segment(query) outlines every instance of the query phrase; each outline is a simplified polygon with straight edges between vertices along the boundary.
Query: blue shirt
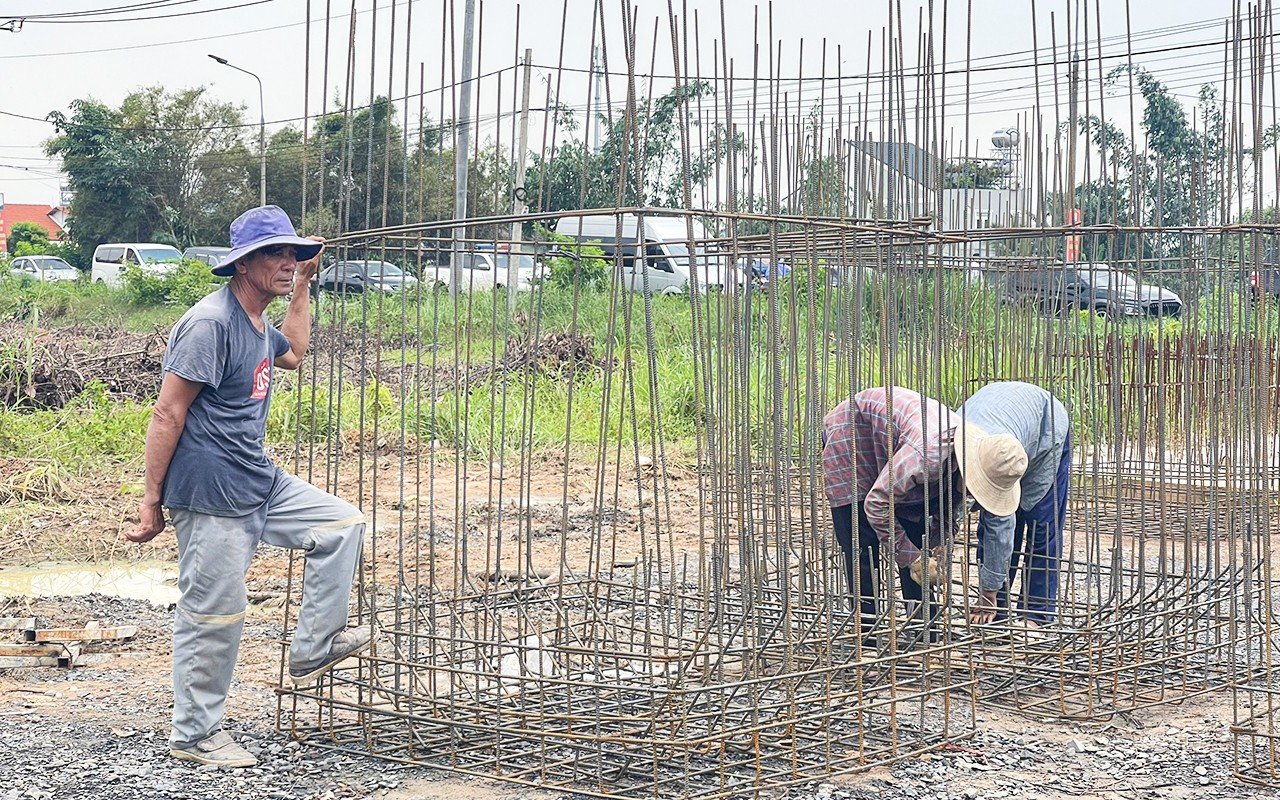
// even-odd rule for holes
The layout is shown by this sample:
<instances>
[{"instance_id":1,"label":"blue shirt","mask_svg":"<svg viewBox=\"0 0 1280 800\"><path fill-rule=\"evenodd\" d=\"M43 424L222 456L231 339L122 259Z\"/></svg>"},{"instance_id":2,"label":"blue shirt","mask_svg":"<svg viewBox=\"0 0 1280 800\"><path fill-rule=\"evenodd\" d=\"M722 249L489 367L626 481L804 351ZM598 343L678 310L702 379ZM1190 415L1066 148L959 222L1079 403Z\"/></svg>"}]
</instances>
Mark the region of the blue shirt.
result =
<instances>
[{"instance_id":1,"label":"blue shirt","mask_svg":"<svg viewBox=\"0 0 1280 800\"><path fill-rule=\"evenodd\" d=\"M277 472L266 454L264 442L274 360L291 349L288 340L263 316L264 331L257 330L228 285L200 300L173 327L161 369L188 380L204 384L188 411L184 428L167 471L162 495L164 506L219 516L243 516L259 508L266 501Z\"/></svg>"},{"instance_id":2,"label":"blue shirt","mask_svg":"<svg viewBox=\"0 0 1280 800\"><path fill-rule=\"evenodd\" d=\"M976 425L988 434L1011 434L1021 443L1028 457L1028 467L1020 482L1020 509L1033 509L1053 487L1069 427L1066 407L1046 390L1032 384L1020 382L999 382L986 385L973 394L957 411L963 420ZM1008 581L1016 516L997 517L983 510L981 524L984 529L980 585L984 591L997 591Z\"/></svg>"}]
</instances>

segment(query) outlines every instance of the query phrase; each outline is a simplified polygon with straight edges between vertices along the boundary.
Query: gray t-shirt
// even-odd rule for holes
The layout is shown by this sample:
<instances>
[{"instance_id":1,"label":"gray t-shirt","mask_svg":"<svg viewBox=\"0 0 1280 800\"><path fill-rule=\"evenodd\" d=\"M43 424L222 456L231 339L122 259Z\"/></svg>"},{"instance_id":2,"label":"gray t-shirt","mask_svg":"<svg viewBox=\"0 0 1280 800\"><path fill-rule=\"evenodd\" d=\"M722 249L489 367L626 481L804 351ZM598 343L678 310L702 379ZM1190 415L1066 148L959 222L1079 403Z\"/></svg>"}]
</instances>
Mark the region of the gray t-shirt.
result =
<instances>
[{"instance_id":1,"label":"gray t-shirt","mask_svg":"<svg viewBox=\"0 0 1280 800\"><path fill-rule=\"evenodd\" d=\"M184 429L167 472L163 492L164 506L219 516L241 516L253 512L266 501L277 472L264 450L264 441L274 359L291 349L288 340L263 317L265 332L258 331L227 285L194 305L173 327L161 369L191 381L205 384L189 408Z\"/></svg>"}]
</instances>

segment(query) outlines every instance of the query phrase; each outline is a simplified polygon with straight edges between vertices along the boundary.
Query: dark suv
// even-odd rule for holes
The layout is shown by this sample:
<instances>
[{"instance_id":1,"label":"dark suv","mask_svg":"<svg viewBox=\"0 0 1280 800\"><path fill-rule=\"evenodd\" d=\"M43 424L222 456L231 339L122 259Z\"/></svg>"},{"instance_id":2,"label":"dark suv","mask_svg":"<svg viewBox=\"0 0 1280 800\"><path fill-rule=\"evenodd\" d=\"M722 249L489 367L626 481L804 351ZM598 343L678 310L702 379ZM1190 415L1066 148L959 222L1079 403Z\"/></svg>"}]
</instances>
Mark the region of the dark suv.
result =
<instances>
[{"instance_id":1,"label":"dark suv","mask_svg":"<svg viewBox=\"0 0 1280 800\"><path fill-rule=\"evenodd\" d=\"M1250 299L1256 302L1265 294L1275 297L1280 296L1280 259L1274 249L1268 249L1261 265L1250 273L1248 277L1248 292Z\"/></svg>"},{"instance_id":2,"label":"dark suv","mask_svg":"<svg viewBox=\"0 0 1280 800\"><path fill-rule=\"evenodd\" d=\"M1066 309L1091 310L1117 320L1150 316L1178 317L1182 308L1182 300L1177 294L1160 286L1139 284L1135 278L1105 264L1091 264L1059 265L1009 272L1006 278L1006 294L1013 299L1031 299L1047 313L1056 313Z\"/></svg>"}]
</instances>

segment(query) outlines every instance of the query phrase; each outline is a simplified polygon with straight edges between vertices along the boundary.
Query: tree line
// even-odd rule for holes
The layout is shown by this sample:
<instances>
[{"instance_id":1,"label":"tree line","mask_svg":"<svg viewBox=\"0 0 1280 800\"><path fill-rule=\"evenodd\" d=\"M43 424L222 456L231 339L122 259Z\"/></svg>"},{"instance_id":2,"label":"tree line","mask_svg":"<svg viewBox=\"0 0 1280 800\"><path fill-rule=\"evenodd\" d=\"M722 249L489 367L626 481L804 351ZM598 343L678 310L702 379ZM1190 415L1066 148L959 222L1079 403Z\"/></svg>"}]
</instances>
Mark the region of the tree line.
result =
<instances>
[{"instance_id":1,"label":"tree line","mask_svg":"<svg viewBox=\"0 0 1280 800\"><path fill-rule=\"evenodd\" d=\"M258 125L245 119L244 107L211 99L204 87L173 91L155 87L131 92L117 108L86 97L48 115L56 133L44 144L47 154L60 160L71 190L70 231L75 252L83 262L103 241L157 241L178 246L226 244L228 223L258 201L259 184ZM282 206L305 231L323 234L453 217L454 165L452 121L425 119L408 130L391 100L381 97L360 108L337 107L303 125L287 125L274 131L266 145L268 202ZM697 146L682 142L682 114L714 90L705 82L691 82L653 99L638 98L635 116L605 118L599 146L588 146L580 123L567 108L554 110L558 140L548 153L530 153L524 194L535 212L629 205L678 206L698 187L732 166L741 172L739 209L760 210L768 204L751 189L750 173L762 162L754 146L719 124L696 132ZM1210 85L1200 91L1194 123L1167 87L1145 70L1124 68L1111 73L1112 84L1131 76L1144 102L1142 151L1117 126L1096 117L1082 117L1063 135L1080 135L1091 142L1100 166L1076 190L1072 202L1085 222L1174 226L1198 223L1229 209L1234 200L1229 168L1252 169L1261 154L1230 151L1222 104ZM845 163L814 145L801 158L795 191L775 202L784 213L835 217L851 208ZM497 215L510 209L515 174L510 153L488 141L470 155L469 206L471 216ZM1195 244L1175 236L1111 237L1111 252L1091 252L1096 259L1178 255ZM998 170L975 161L948 165L947 185L983 187L998 181ZM1062 196L1045 198L1046 222L1057 222L1065 212ZM811 142L819 141L820 118L813 118ZM1274 145L1275 129L1264 136L1264 149Z\"/></svg>"}]
</instances>

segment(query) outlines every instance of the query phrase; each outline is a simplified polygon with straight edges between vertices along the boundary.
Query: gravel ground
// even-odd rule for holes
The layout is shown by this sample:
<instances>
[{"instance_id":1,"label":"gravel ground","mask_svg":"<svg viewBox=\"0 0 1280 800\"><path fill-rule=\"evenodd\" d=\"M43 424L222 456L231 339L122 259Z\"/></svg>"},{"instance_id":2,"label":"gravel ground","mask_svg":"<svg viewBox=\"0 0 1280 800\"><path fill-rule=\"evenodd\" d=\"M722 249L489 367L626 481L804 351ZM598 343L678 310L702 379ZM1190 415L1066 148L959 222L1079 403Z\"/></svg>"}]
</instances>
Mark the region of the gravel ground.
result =
<instances>
[{"instance_id":1,"label":"gravel ground","mask_svg":"<svg viewBox=\"0 0 1280 800\"><path fill-rule=\"evenodd\" d=\"M170 611L144 603L94 595L0 606L0 616L36 616L68 627L92 620L141 626L136 639L94 647L102 662L69 670L31 669L0 672L0 800L175 798L197 799L296 800L323 798L483 798L487 800L528 800L566 796L301 745L274 731L277 609L256 609L250 613L228 710L228 730L260 759L257 768L222 771L174 761L168 755ZM1015 798L1274 798L1277 793L1252 789L1231 777L1230 696L1222 693L1119 718L1110 725L1051 723L986 709L979 710L978 735L963 745L859 774L772 795L790 800L957 800Z\"/></svg>"},{"instance_id":2,"label":"gravel ground","mask_svg":"<svg viewBox=\"0 0 1280 800\"><path fill-rule=\"evenodd\" d=\"M260 759L258 767L227 772L173 760L168 756L167 723L172 703L168 680L171 612L144 602L97 596L65 598L0 611L0 615L33 615L70 626L92 619L140 625L140 634L131 641L98 645L93 650L108 656L101 665L67 670L27 669L0 674L0 800L88 797L110 800L133 798L245 798L249 800L380 797L403 785L408 773L418 780L432 777L429 770L409 769L387 762L302 746L273 731L274 695L265 683L275 672L262 666L261 644L268 644L278 630L271 621L277 613L259 613L246 626L242 663L233 688L227 730Z\"/></svg>"},{"instance_id":3,"label":"gravel ground","mask_svg":"<svg viewBox=\"0 0 1280 800\"><path fill-rule=\"evenodd\" d=\"M1190 730L1162 727L1153 731L1090 735L1077 732L1063 744L1034 733L1014 735L1001 731L981 731L964 749L910 760L888 769L876 769L845 784L827 783L808 786L785 795L790 800L964 800L1098 798L1275 798L1276 792L1251 788L1231 777L1231 755L1225 729L1211 738L1202 734L1219 727L1214 719Z\"/></svg>"}]
</instances>

